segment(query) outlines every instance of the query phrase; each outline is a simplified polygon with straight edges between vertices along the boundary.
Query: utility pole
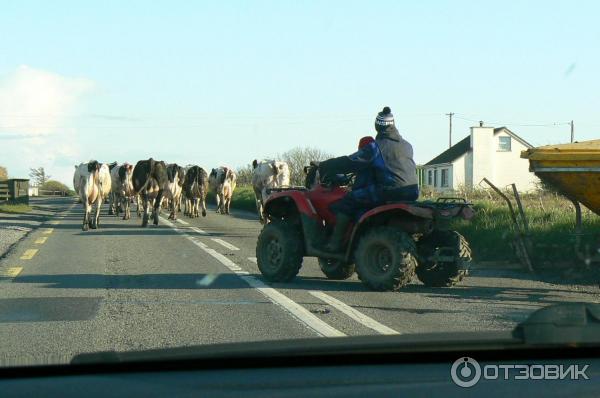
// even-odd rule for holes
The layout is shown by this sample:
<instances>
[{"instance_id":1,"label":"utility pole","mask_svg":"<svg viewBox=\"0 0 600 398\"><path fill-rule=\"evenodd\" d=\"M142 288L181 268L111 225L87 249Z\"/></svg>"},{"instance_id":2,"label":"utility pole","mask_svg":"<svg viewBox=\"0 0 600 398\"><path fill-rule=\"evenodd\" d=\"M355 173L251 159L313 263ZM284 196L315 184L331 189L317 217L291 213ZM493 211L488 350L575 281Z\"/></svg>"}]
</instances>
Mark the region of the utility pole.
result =
<instances>
[{"instance_id":1,"label":"utility pole","mask_svg":"<svg viewBox=\"0 0 600 398\"><path fill-rule=\"evenodd\" d=\"M446 114L448 117L449 115L449 147L453 146L452 145L452 118L454 114L455 113L451 112Z\"/></svg>"},{"instance_id":2,"label":"utility pole","mask_svg":"<svg viewBox=\"0 0 600 398\"><path fill-rule=\"evenodd\" d=\"M571 143L575 142L574 141L574 123L572 119L570 122L571 139Z\"/></svg>"}]
</instances>

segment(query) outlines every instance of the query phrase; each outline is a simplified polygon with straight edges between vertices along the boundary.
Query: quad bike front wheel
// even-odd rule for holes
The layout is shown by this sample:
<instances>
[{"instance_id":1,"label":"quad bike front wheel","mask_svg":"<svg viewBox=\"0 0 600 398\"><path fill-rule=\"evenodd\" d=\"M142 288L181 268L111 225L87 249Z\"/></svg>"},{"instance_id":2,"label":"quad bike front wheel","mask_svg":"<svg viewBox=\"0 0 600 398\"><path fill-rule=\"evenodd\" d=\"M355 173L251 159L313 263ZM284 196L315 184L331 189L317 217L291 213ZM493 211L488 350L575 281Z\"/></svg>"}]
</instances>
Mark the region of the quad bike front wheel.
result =
<instances>
[{"instance_id":1,"label":"quad bike front wheel","mask_svg":"<svg viewBox=\"0 0 600 398\"><path fill-rule=\"evenodd\" d=\"M369 230L361 237L355 253L356 271L360 280L369 288L376 291L390 291L397 290L412 281L417 263L415 257L415 244L411 236L397 228L386 226L379 226Z\"/></svg>"},{"instance_id":2,"label":"quad bike front wheel","mask_svg":"<svg viewBox=\"0 0 600 398\"><path fill-rule=\"evenodd\" d=\"M321 270L325 275L328 279L337 280L344 280L350 278L354 274L355 270L355 264L349 264L339 260L331 259L319 258L318 261Z\"/></svg>"},{"instance_id":3,"label":"quad bike front wheel","mask_svg":"<svg viewBox=\"0 0 600 398\"><path fill-rule=\"evenodd\" d=\"M456 231L436 231L418 240L418 246L419 256L421 260L416 270L417 277L425 286L434 287L450 287L461 281L465 277L467 273L468 266L471 260L471 250L465 238ZM443 257L448 257L449 261L430 259L436 255Z\"/></svg>"},{"instance_id":4,"label":"quad bike front wheel","mask_svg":"<svg viewBox=\"0 0 600 398\"><path fill-rule=\"evenodd\" d=\"M287 282L293 279L298 273L302 265L303 257L303 241L298 226L284 220L282 221L274 221L264 226L258 238L256 250L257 263L258 267L265 279L271 282Z\"/></svg>"}]
</instances>

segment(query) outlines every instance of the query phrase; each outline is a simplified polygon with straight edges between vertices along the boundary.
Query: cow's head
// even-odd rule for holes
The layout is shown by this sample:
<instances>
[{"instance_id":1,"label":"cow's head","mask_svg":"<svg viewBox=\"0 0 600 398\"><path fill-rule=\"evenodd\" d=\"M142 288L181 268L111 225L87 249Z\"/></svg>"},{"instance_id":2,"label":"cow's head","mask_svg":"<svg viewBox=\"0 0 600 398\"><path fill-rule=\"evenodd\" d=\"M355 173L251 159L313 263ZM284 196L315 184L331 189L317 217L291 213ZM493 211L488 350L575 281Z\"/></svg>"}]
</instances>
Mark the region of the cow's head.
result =
<instances>
[{"instance_id":1,"label":"cow's head","mask_svg":"<svg viewBox=\"0 0 600 398\"><path fill-rule=\"evenodd\" d=\"M253 159L252 165L253 169L256 169L258 165L258 161L255 159L254 161Z\"/></svg>"},{"instance_id":2,"label":"cow's head","mask_svg":"<svg viewBox=\"0 0 600 398\"><path fill-rule=\"evenodd\" d=\"M88 163L88 172L93 173L100 170L101 165L98 161L94 160L93 160Z\"/></svg>"}]
</instances>

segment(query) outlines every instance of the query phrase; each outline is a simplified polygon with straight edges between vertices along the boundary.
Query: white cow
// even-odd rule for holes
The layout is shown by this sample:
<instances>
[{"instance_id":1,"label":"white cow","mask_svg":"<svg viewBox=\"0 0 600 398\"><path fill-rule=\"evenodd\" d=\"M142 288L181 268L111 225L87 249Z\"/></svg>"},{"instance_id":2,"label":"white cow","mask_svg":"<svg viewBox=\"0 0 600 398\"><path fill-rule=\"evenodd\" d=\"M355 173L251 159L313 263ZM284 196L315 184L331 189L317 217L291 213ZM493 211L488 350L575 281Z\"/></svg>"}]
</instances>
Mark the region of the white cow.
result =
<instances>
[{"instance_id":1,"label":"white cow","mask_svg":"<svg viewBox=\"0 0 600 398\"><path fill-rule=\"evenodd\" d=\"M74 187L78 193L85 210L82 229L86 231L90 228L95 229L99 227L99 216L102 203L109 195L111 190L111 180L108 166L93 160L87 163L81 163L76 169L74 175ZM91 219L91 213L95 204L96 210L95 216Z\"/></svg>"},{"instance_id":2,"label":"white cow","mask_svg":"<svg viewBox=\"0 0 600 398\"><path fill-rule=\"evenodd\" d=\"M226 214L230 214L230 207L232 196L236 186L237 175L231 168L222 166L212 170L209 176L209 187L215 192L217 208L217 213Z\"/></svg>"},{"instance_id":3,"label":"white cow","mask_svg":"<svg viewBox=\"0 0 600 398\"><path fill-rule=\"evenodd\" d=\"M253 165L252 184L255 195L257 210L262 224L265 220L263 213L263 206L269 195L268 190L271 189L289 186L290 182L290 174L288 165L286 162L271 160L254 160L252 164Z\"/></svg>"},{"instance_id":4,"label":"white cow","mask_svg":"<svg viewBox=\"0 0 600 398\"><path fill-rule=\"evenodd\" d=\"M123 221L131 218L130 207L131 200L135 195L132 182L133 167L134 166L128 163L123 163L125 164L115 166L111 171L112 193L116 215L119 216L120 210L123 210Z\"/></svg>"}]
</instances>

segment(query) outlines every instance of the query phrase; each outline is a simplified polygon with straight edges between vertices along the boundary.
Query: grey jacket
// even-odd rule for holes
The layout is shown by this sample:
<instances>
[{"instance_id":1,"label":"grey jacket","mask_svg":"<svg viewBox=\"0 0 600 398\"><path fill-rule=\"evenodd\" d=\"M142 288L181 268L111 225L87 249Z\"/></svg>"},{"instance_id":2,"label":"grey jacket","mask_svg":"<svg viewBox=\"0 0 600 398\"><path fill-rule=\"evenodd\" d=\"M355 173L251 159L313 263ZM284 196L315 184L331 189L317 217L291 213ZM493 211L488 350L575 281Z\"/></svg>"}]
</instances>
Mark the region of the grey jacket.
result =
<instances>
[{"instance_id":1,"label":"grey jacket","mask_svg":"<svg viewBox=\"0 0 600 398\"><path fill-rule=\"evenodd\" d=\"M416 166L413 157L413 149L410 143L402 138L395 126L390 125L380 129L376 137L376 142L380 149L387 169L384 175L378 176L378 180L382 182L384 190L404 187L418 184L416 172Z\"/></svg>"}]
</instances>

